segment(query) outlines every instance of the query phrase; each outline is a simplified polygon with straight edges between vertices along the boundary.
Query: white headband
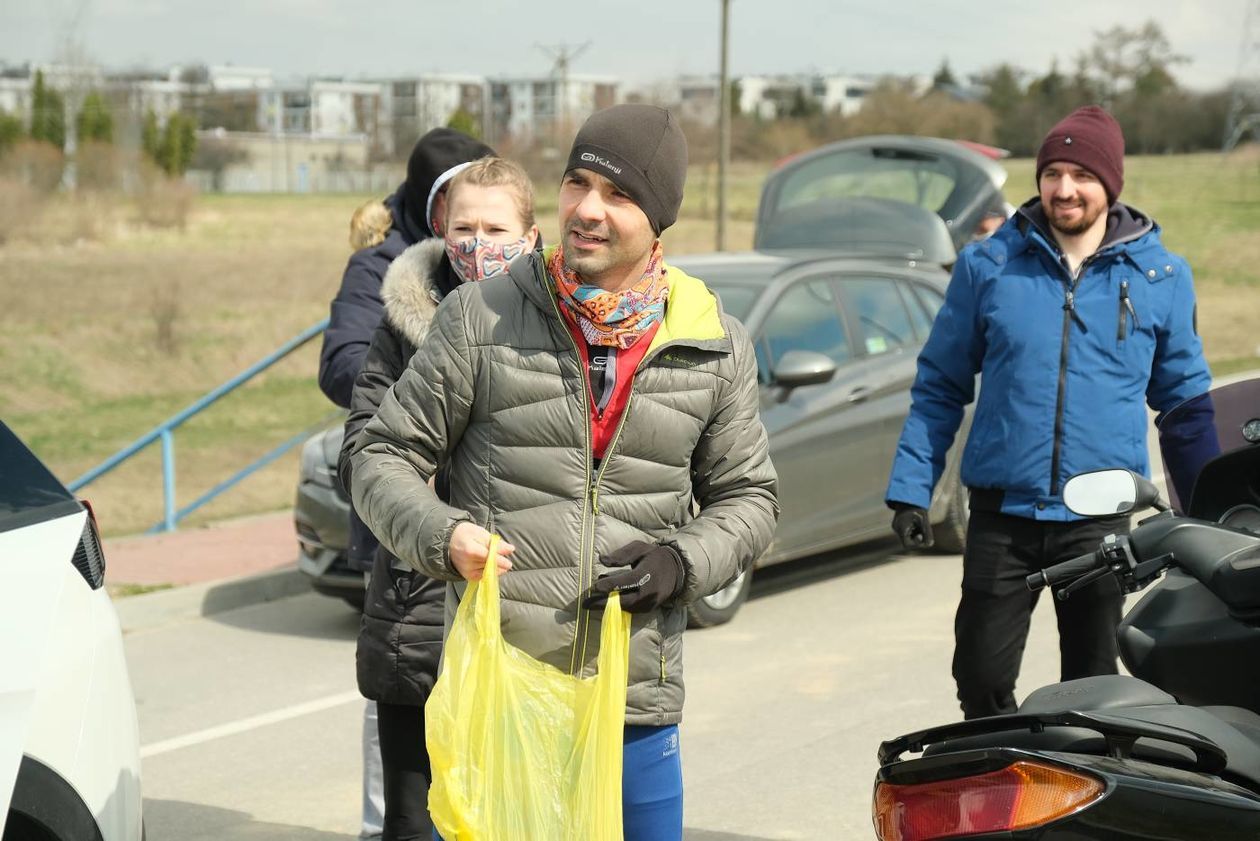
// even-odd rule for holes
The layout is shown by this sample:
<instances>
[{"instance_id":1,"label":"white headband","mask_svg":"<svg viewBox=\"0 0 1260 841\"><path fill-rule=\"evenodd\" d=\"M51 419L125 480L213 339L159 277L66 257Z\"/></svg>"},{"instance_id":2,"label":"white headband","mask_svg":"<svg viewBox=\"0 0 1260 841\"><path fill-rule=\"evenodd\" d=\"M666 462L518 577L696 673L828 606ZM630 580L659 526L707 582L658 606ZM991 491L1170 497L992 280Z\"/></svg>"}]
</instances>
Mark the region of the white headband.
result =
<instances>
[{"instance_id":1,"label":"white headband","mask_svg":"<svg viewBox=\"0 0 1260 841\"><path fill-rule=\"evenodd\" d=\"M424 220L431 234L437 235L432 229L432 208L439 191L451 179L473 163L469 161L454 166L442 173L434 182L427 199Z\"/></svg>"}]
</instances>

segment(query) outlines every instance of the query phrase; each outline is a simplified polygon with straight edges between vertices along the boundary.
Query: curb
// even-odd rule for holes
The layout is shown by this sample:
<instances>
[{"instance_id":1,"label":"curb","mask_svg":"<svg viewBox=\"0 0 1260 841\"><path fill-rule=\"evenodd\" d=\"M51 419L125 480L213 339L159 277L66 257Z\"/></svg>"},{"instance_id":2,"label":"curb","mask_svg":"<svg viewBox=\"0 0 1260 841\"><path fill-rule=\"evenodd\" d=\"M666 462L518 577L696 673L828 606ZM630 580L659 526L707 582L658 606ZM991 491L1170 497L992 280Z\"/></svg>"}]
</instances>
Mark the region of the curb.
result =
<instances>
[{"instance_id":1,"label":"curb","mask_svg":"<svg viewBox=\"0 0 1260 841\"><path fill-rule=\"evenodd\" d=\"M312 592L309 578L293 566L253 575L189 585L176 588L115 599L113 603L124 633L144 630Z\"/></svg>"}]
</instances>

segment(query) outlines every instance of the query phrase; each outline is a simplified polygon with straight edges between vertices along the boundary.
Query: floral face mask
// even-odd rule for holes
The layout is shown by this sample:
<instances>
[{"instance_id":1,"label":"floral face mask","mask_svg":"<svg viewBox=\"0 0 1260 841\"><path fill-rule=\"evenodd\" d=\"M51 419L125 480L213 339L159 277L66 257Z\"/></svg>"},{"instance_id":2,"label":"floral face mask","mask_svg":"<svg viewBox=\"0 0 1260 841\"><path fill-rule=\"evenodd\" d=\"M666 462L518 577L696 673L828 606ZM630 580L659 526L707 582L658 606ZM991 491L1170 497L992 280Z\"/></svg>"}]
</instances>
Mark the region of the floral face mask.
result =
<instances>
[{"instance_id":1,"label":"floral face mask","mask_svg":"<svg viewBox=\"0 0 1260 841\"><path fill-rule=\"evenodd\" d=\"M463 282L478 281L506 272L509 262L529 250L529 237L523 237L515 242L500 244L477 237L454 241L447 239L445 243L446 252L456 273Z\"/></svg>"}]
</instances>

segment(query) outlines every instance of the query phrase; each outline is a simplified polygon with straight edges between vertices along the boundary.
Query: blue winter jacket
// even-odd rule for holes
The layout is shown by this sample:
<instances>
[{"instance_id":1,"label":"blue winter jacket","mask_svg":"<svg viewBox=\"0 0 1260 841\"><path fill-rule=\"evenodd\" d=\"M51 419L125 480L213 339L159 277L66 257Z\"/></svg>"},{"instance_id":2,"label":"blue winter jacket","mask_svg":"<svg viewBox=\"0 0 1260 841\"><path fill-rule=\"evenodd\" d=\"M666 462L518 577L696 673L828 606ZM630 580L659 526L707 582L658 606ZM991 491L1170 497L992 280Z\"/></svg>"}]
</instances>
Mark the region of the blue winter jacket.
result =
<instances>
[{"instance_id":1,"label":"blue winter jacket","mask_svg":"<svg viewBox=\"0 0 1260 841\"><path fill-rule=\"evenodd\" d=\"M1188 263L1162 246L1158 226L1134 209L1117 203L1109 212L1108 231L1099 250L1083 263L1075 280L1051 235L1038 199L1030 200L988 240L968 246L960 254L942 307L920 355L911 408L897 448L885 499L927 509L966 406L973 400L977 373L983 382L961 465L961 479L968 488L1001 491L984 495L1005 513L1042 520L1077 519L1062 503L1062 486L1069 476L1096 468L1124 467L1149 476L1146 403L1161 413L1210 389L1210 376L1197 332L1193 283Z\"/></svg>"}]
</instances>

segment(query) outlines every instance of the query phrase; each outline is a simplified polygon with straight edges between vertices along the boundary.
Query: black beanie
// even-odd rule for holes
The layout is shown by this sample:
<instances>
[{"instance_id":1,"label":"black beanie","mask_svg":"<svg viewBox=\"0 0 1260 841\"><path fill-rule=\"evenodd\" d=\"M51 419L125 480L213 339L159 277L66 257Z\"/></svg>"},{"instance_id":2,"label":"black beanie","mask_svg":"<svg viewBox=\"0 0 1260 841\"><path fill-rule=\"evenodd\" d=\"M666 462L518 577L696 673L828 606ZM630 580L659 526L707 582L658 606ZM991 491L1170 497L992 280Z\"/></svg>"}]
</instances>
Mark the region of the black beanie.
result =
<instances>
[{"instance_id":1,"label":"black beanie","mask_svg":"<svg viewBox=\"0 0 1260 841\"><path fill-rule=\"evenodd\" d=\"M582 168L604 176L614 183L642 209L658 235L676 221L682 200L687 168L687 144L677 121L669 111L656 106L626 103L595 112L577 132L565 171Z\"/></svg>"},{"instance_id":2,"label":"black beanie","mask_svg":"<svg viewBox=\"0 0 1260 841\"><path fill-rule=\"evenodd\" d=\"M441 127L429 131L416 142L409 159L404 190L404 204L406 213L413 226L426 233L433 234L427 214L433 192L454 174L453 169L483 157L495 155L494 150L482 142L450 128Z\"/></svg>"},{"instance_id":3,"label":"black beanie","mask_svg":"<svg viewBox=\"0 0 1260 841\"><path fill-rule=\"evenodd\" d=\"M1087 169L1097 177L1106 191L1109 204L1117 200L1123 188L1124 180L1124 139L1120 124L1108 113L1099 106L1085 106L1077 109L1053 126L1044 139L1038 151L1035 176L1038 184L1043 170L1053 161L1072 163Z\"/></svg>"}]
</instances>

